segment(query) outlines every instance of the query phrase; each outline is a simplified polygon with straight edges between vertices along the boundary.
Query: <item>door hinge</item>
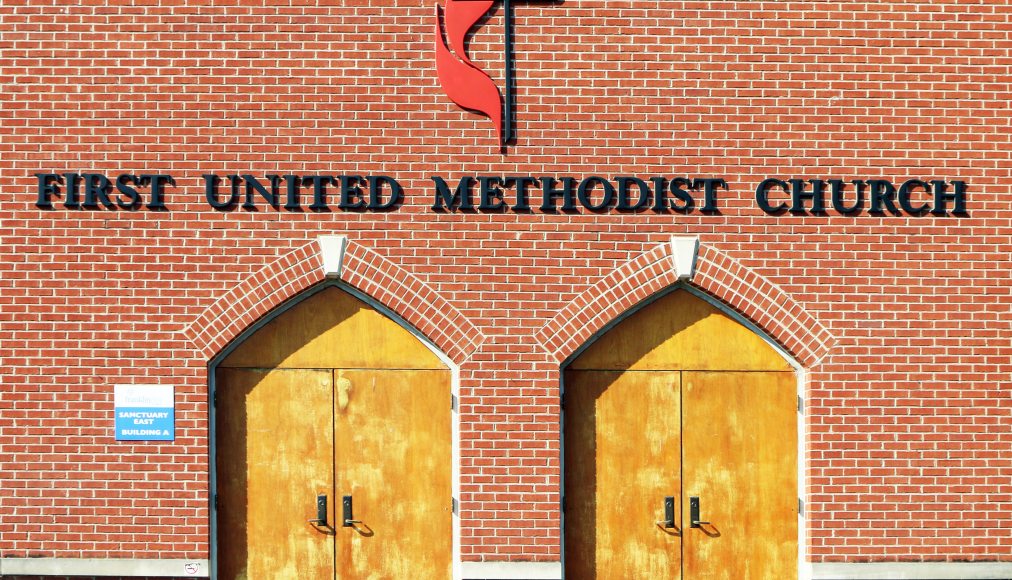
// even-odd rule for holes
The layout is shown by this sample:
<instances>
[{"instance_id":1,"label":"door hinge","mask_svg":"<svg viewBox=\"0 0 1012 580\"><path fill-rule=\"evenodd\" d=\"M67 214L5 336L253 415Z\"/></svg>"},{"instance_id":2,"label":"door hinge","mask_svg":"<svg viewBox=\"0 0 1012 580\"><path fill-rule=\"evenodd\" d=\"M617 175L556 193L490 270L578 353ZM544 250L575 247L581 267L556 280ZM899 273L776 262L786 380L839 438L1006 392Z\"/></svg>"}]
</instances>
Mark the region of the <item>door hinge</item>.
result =
<instances>
[{"instance_id":1,"label":"door hinge","mask_svg":"<svg viewBox=\"0 0 1012 580\"><path fill-rule=\"evenodd\" d=\"M797 409L798 413L803 414L804 414L804 401L803 397L799 396L797 398Z\"/></svg>"},{"instance_id":2,"label":"door hinge","mask_svg":"<svg viewBox=\"0 0 1012 580\"><path fill-rule=\"evenodd\" d=\"M560 410L564 410L565 409L566 399L566 394L567 393L564 392L560 393L559 406L560 404Z\"/></svg>"},{"instance_id":3,"label":"door hinge","mask_svg":"<svg viewBox=\"0 0 1012 580\"><path fill-rule=\"evenodd\" d=\"M458 409L458 399L456 395L452 394L451 393L450 400L450 407L451 411L457 411Z\"/></svg>"},{"instance_id":4,"label":"door hinge","mask_svg":"<svg viewBox=\"0 0 1012 580\"><path fill-rule=\"evenodd\" d=\"M215 511L217 511L219 506L219 503L218 494L214 494L213 499L213 507Z\"/></svg>"},{"instance_id":5,"label":"door hinge","mask_svg":"<svg viewBox=\"0 0 1012 580\"><path fill-rule=\"evenodd\" d=\"M212 394L212 405L213 407L217 407L218 403L218 393L216 389Z\"/></svg>"},{"instance_id":6,"label":"door hinge","mask_svg":"<svg viewBox=\"0 0 1012 580\"><path fill-rule=\"evenodd\" d=\"M561 500L561 510L564 515L566 512L567 503L567 499L565 495L562 495Z\"/></svg>"},{"instance_id":7,"label":"door hinge","mask_svg":"<svg viewBox=\"0 0 1012 580\"><path fill-rule=\"evenodd\" d=\"M805 513L805 506L803 498L799 498L798 501L798 510L799 516L804 517Z\"/></svg>"},{"instance_id":8,"label":"door hinge","mask_svg":"<svg viewBox=\"0 0 1012 580\"><path fill-rule=\"evenodd\" d=\"M458 512L458 503L456 499L456 498L451 497L451 513L453 514L457 514Z\"/></svg>"}]
</instances>

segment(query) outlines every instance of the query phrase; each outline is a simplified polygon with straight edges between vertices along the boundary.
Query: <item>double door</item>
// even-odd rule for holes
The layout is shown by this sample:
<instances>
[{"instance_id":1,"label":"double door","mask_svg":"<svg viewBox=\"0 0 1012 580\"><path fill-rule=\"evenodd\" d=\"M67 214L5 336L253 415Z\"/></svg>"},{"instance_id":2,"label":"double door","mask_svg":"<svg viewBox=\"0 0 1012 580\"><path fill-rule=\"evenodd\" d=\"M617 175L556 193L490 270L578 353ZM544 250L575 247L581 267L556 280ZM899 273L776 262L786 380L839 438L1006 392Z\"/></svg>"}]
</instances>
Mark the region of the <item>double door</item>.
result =
<instances>
[{"instance_id":1,"label":"double door","mask_svg":"<svg viewBox=\"0 0 1012 580\"><path fill-rule=\"evenodd\" d=\"M216 365L214 380L215 559L216 577L223 580L416 578L441 580L450 577L452 557L452 495L451 374L439 358L402 325L339 287L326 286L310 292L266 322Z\"/></svg>"},{"instance_id":2,"label":"double door","mask_svg":"<svg viewBox=\"0 0 1012 580\"><path fill-rule=\"evenodd\" d=\"M797 477L795 375L789 371L701 371L569 370L565 376L565 533L564 538L566 579L586 580L618 578L685 579L715 578L738 579L792 578L797 575Z\"/></svg>"},{"instance_id":3,"label":"double door","mask_svg":"<svg viewBox=\"0 0 1012 580\"><path fill-rule=\"evenodd\" d=\"M220 368L217 374L217 385L218 569L219 578L449 578L451 557L450 425L447 372L436 370L308 369L270 369Z\"/></svg>"}]
</instances>

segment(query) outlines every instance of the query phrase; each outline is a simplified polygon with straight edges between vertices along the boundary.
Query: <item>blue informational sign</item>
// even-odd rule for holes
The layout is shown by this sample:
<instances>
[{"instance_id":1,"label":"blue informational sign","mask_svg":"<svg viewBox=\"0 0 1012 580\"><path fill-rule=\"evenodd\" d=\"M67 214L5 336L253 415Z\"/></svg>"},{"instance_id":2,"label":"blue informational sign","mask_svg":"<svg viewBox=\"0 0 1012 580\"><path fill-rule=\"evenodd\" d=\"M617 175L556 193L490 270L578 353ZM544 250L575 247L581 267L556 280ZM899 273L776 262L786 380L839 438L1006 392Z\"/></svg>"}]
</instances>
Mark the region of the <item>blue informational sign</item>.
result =
<instances>
[{"instance_id":1,"label":"blue informational sign","mask_svg":"<svg viewBox=\"0 0 1012 580\"><path fill-rule=\"evenodd\" d=\"M174 397L174 387L165 385L114 385L115 440L126 441L173 441L175 436Z\"/></svg>"}]
</instances>

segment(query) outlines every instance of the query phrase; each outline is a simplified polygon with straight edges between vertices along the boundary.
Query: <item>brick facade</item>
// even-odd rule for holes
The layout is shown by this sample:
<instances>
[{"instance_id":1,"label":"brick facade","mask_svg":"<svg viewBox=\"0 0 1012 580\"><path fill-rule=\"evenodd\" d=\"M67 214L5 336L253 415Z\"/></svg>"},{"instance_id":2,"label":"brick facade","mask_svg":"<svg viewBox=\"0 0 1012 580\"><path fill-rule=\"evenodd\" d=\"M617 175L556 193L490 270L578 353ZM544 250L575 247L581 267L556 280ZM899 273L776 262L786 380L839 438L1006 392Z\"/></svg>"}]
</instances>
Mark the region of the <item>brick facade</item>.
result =
<instances>
[{"instance_id":1,"label":"brick facade","mask_svg":"<svg viewBox=\"0 0 1012 580\"><path fill-rule=\"evenodd\" d=\"M700 250L691 286L728 306L771 337L805 369L805 557L810 562L1012 561L1012 84L1012 7L1003 1L921 0L878 2L621 2L598 0L516 3L516 142L501 153L488 119L454 106L438 86L432 56L435 2L143 2L104 0L74 3L4 0L0 16L0 556L14 558L207 558L209 553L208 361L263 314L324 279L318 241L320 235L348 236L343 281L414 326L460 368L461 558L466 561L557 561L560 557L559 365L612 321L676 282L668 251L671 236L699 236ZM536 186L530 211L433 211L435 175L454 185L461 176L724 178L716 212L666 210L542 212ZM765 213L755 203L756 184L765 179L961 180L967 183L966 214L821 213ZM306 188L301 211L273 208L256 196L257 209L214 210L205 199L204 174L390 175L404 187L403 204L385 211L311 211ZM37 207L38 173L172 174L163 209L66 208L60 195L49 209ZM115 442L112 431L112 386L126 382L175 385L177 439L168 443ZM501 10L497 9L471 39L471 58L502 84Z\"/></svg>"}]
</instances>

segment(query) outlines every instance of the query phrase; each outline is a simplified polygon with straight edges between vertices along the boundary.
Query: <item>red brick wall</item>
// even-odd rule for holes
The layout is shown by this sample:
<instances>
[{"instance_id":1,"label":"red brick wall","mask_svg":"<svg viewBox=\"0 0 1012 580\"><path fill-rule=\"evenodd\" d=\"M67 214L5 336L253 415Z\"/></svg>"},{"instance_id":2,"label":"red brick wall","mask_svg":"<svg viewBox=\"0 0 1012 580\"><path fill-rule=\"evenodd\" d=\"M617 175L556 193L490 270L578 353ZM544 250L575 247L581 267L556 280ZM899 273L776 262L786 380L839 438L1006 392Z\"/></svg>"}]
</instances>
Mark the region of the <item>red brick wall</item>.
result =
<instances>
[{"instance_id":1,"label":"red brick wall","mask_svg":"<svg viewBox=\"0 0 1012 580\"><path fill-rule=\"evenodd\" d=\"M566 342L546 343L568 305L608 293L610 276L656 250L673 235L695 235L738 276L711 278L706 289L753 317L807 366L808 548L813 561L924 560L1009 560L1012 552L1012 403L1007 386L1012 367L1012 158L1010 96L1012 9L1004 1L809 2L646 2L590 0L516 3L517 144L501 155L487 120L451 104L436 82L432 59L434 2L264 2L101 1L50 3L9 0L0 5L0 554L10 556L203 558L208 554L207 358L255 316L313 281L311 242L320 234L344 233L378 269L362 269L355 284L433 335L444 329L442 314L399 299L401 287L422 288L427 304L447 304L460 327L437 340L461 366L463 557L468 560L556 560L559 556L558 367ZM724 177L719 213L433 213L431 176L479 175ZM968 216L766 215L754 204L753 187L764 178L961 179L969 184ZM385 174L405 188L404 206L386 213L213 210L203 200L203 173ZM172 173L165 211L39 209L35 206L36 172ZM177 439L171 444L131 444L112 441L112 384L137 382L177 386ZM471 56L501 83L501 14L498 10L473 37ZM780 330L762 314L783 301L814 328ZM213 317L226 296L236 296L238 319ZM267 303L239 293L238 288L260 289ZM730 291L751 284L775 294Z\"/></svg>"}]
</instances>

